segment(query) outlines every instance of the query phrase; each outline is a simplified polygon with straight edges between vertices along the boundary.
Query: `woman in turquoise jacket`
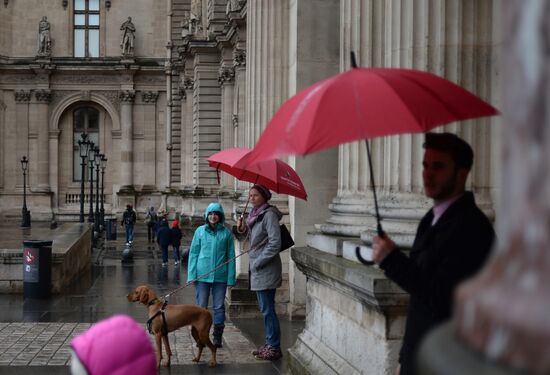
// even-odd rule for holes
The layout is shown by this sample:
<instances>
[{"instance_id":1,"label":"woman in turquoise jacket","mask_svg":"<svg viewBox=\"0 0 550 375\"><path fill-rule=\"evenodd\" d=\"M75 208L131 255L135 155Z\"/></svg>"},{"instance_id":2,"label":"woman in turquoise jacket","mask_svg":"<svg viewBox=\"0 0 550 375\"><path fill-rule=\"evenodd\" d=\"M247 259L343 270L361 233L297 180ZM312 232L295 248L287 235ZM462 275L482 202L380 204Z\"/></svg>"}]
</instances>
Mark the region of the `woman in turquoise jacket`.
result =
<instances>
[{"instance_id":1,"label":"woman in turquoise jacket","mask_svg":"<svg viewBox=\"0 0 550 375\"><path fill-rule=\"evenodd\" d=\"M214 313L214 321L213 342L217 347L221 347L225 318L225 307L224 303L227 286L234 286L236 279L235 261L233 260L217 270L205 276L201 277L227 261L235 257L234 242L233 235L229 229L224 226L225 218L223 207L218 203L210 203L205 212L206 223L196 229L189 251L188 270L188 282L194 281L201 276L200 280L195 281L196 295L196 303L207 309L210 292L212 292L212 301Z\"/></svg>"}]
</instances>

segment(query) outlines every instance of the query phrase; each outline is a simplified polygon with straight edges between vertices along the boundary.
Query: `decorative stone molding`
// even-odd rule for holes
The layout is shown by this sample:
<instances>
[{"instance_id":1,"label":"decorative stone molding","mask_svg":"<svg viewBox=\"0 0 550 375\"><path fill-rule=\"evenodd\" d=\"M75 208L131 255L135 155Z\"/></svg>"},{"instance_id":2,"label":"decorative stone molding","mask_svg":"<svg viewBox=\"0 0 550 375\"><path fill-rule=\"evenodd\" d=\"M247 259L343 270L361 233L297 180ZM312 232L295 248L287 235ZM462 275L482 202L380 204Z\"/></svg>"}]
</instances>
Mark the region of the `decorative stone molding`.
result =
<instances>
[{"instance_id":1,"label":"decorative stone molding","mask_svg":"<svg viewBox=\"0 0 550 375\"><path fill-rule=\"evenodd\" d=\"M235 69L232 67L223 66L222 68L221 66L218 72L218 82L222 85L225 83L229 83L233 81L234 81L235 75Z\"/></svg>"},{"instance_id":2,"label":"decorative stone molding","mask_svg":"<svg viewBox=\"0 0 550 375\"><path fill-rule=\"evenodd\" d=\"M120 102L133 103L135 98L135 92L130 90L122 90L121 92L120 90L118 97L120 101Z\"/></svg>"},{"instance_id":3,"label":"decorative stone molding","mask_svg":"<svg viewBox=\"0 0 550 375\"><path fill-rule=\"evenodd\" d=\"M22 103L29 102L31 97L31 91L18 90L20 91L14 91L15 101L18 103Z\"/></svg>"},{"instance_id":4,"label":"decorative stone molding","mask_svg":"<svg viewBox=\"0 0 550 375\"><path fill-rule=\"evenodd\" d=\"M81 98L81 99L85 101L89 101L91 97L91 92L89 90L85 90L80 92Z\"/></svg>"},{"instance_id":5,"label":"decorative stone molding","mask_svg":"<svg viewBox=\"0 0 550 375\"><path fill-rule=\"evenodd\" d=\"M238 115L239 114L233 114L232 117L232 123L234 128L237 128L239 124Z\"/></svg>"},{"instance_id":6,"label":"decorative stone molding","mask_svg":"<svg viewBox=\"0 0 550 375\"><path fill-rule=\"evenodd\" d=\"M233 58L234 66L245 67L246 65L246 50L240 49L235 49L233 52Z\"/></svg>"},{"instance_id":7,"label":"decorative stone molding","mask_svg":"<svg viewBox=\"0 0 550 375\"><path fill-rule=\"evenodd\" d=\"M157 100L159 95L159 92L155 91L144 91L146 92L142 92L142 101L145 103L149 103L153 104L156 103Z\"/></svg>"},{"instance_id":8,"label":"decorative stone molding","mask_svg":"<svg viewBox=\"0 0 550 375\"><path fill-rule=\"evenodd\" d=\"M50 103L50 102L52 98L52 92L49 90L39 90L35 92L36 101L46 103Z\"/></svg>"},{"instance_id":9,"label":"decorative stone molding","mask_svg":"<svg viewBox=\"0 0 550 375\"><path fill-rule=\"evenodd\" d=\"M194 79L188 76L183 76L182 80L180 85L182 86L184 90L192 90L194 87Z\"/></svg>"}]
</instances>

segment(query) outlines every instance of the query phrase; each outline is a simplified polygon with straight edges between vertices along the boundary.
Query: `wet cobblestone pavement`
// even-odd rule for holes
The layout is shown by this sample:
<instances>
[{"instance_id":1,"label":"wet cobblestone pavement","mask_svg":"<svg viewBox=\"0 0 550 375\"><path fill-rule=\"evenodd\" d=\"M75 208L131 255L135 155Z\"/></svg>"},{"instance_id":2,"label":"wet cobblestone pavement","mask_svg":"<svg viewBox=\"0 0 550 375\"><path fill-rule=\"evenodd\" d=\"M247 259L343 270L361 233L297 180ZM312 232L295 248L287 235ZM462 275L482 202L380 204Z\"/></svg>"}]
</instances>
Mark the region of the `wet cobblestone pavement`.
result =
<instances>
[{"instance_id":1,"label":"wet cobblestone pavement","mask_svg":"<svg viewBox=\"0 0 550 375\"><path fill-rule=\"evenodd\" d=\"M69 345L72 338L89 328L91 324L114 314L128 314L144 325L147 318L147 311L143 305L126 301L126 294L139 285L148 284L161 296L185 283L187 278L186 267L181 264L175 267L171 254L168 267L161 267L160 252L156 245L147 242L145 227L137 225L133 262L121 263L121 255L124 248L124 239L119 230L118 241L108 241L99 249L94 250L92 264L88 272L80 278L64 293L46 300L24 299L22 295L0 294L0 374L68 374L70 359ZM162 368L160 374L280 374L286 372L286 358L273 362L259 362L253 358L250 351L263 343L263 320L259 319L234 319L227 322L224 334L224 347L218 350L218 366L212 370L206 365L211 353L205 350L200 364L191 363L195 348L189 329L185 327L169 335L173 355L171 369ZM291 322L281 319L283 352L291 345L303 326L303 322ZM194 288L188 286L172 296L169 303L194 303ZM182 248L187 248L192 238L192 232L185 231Z\"/></svg>"}]
</instances>

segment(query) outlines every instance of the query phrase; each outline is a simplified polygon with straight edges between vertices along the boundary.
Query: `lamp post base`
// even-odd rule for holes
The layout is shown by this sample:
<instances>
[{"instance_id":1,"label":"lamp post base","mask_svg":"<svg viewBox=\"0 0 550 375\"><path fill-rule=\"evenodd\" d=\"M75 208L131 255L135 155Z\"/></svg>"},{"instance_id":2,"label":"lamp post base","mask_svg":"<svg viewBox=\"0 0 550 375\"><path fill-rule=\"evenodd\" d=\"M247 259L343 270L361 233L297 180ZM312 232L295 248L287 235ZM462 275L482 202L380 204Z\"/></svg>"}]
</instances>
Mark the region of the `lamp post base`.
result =
<instances>
[{"instance_id":1,"label":"lamp post base","mask_svg":"<svg viewBox=\"0 0 550 375\"><path fill-rule=\"evenodd\" d=\"M22 211L22 218L21 227L23 228L27 228L31 227L31 218L30 211L24 208Z\"/></svg>"}]
</instances>

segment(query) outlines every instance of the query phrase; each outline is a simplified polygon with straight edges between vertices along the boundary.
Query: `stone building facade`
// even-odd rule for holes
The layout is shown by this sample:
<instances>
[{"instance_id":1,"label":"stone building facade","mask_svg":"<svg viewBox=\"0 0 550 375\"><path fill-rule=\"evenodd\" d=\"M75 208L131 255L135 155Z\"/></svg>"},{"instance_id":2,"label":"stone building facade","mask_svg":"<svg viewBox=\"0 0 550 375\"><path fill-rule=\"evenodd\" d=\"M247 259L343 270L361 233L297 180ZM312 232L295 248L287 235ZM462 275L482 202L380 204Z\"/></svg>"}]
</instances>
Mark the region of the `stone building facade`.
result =
<instances>
[{"instance_id":1,"label":"stone building facade","mask_svg":"<svg viewBox=\"0 0 550 375\"><path fill-rule=\"evenodd\" d=\"M76 219L79 193L78 162L75 158L75 112L86 107L86 127L94 117L100 147L109 159L105 176L106 211L111 214L119 213L127 202L133 202L141 213L149 206L165 208L189 216L200 216L209 201L218 200L234 213L241 211L248 186L222 173L220 183L205 159L212 153L230 147L253 147L272 115L287 98L315 82L350 68L350 51L356 51L359 66L415 68L436 73L462 85L498 107L500 1L298 0L71 0L48 3L25 0L7 0L0 13L0 217L19 216L22 202L22 177L18 159L27 154L30 160L28 205L34 217L49 219L53 213L67 220ZM303 157L289 157L288 162L296 169L308 191L308 202L278 195L274 202L282 209L295 237L297 248L283 254L285 282L277 297L279 311L293 317L306 316L306 327L289 355L293 370L314 373L393 373L403 331L408 296L385 278L377 268L363 266L355 260L356 245L367 250L374 231L373 207L363 143L356 142ZM374 169L385 230L403 247L411 246L417 222L430 205L422 193L421 166L423 136L407 135L372 140ZM482 208L493 218L499 189L499 164L500 137L497 117L448 125L445 129L456 132L472 144L477 157L469 184ZM239 283L229 296L231 312L243 314L254 311L254 304L239 292L246 289L247 257L238 260ZM99 8L83 14L98 25L84 25L87 56L75 58L75 40L83 34L74 26L80 3ZM40 44L39 24L45 15L50 25L50 48ZM135 27L133 48L121 46L128 16Z\"/></svg>"}]
</instances>

